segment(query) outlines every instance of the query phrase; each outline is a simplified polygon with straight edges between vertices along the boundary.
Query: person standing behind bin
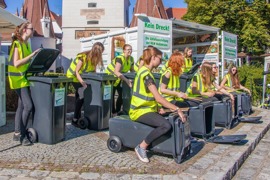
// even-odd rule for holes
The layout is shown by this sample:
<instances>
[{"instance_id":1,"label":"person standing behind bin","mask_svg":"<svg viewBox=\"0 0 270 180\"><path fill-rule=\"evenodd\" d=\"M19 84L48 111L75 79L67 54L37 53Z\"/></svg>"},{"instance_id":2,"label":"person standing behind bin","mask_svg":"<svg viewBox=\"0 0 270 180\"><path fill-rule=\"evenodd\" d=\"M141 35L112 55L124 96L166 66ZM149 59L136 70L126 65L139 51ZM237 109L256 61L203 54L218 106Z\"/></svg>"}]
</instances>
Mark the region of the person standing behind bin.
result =
<instances>
[{"instance_id":1,"label":"person standing behind bin","mask_svg":"<svg viewBox=\"0 0 270 180\"><path fill-rule=\"evenodd\" d=\"M123 103L122 96L122 81L123 81L128 84L129 87L132 88L132 84L131 81L126 78L122 73L126 73L129 71L133 72L134 70L134 60L132 56L131 57L132 49L131 45L127 44L126 43L123 47L123 54L120 55L116 57L112 60L111 64L109 64L106 70L106 73L111 74L112 74L118 77L113 86L113 97L114 99L116 90L118 94L117 102L116 100L116 106L113 98L112 102L112 111L114 117L116 115L121 111L121 107Z\"/></svg>"},{"instance_id":2,"label":"person standing behind bin","mask_svg":"<svg viewBox=\"0 0 270 180\"><path fill-rule=\"evenodd\" d=\"M70 66L67 72L67 77L69 78L73 78L73 83L72 83L76 91L75 94L75 105L74 116L71 124L77 127L78 125L78 121L81 117L81 109L83 105L84 101L84 99L82 96L83 92L87 87L87 85L84 81L81 76L82 73L95 72L98 65L102 67L103 67L102 56L103 50L104 52L104 47L102 43L98 42L94 43L91 50L84 52L80 53L76 56L75 60L71 62Z\"/></svg>"},{"instance_id":3,"label":"person standing behind bin","mask_svg":"<svg viewBox=\"0 0 270 180\"><path fill-rule=\"evenodd\" d=\"M33 108L33 104L29 88L30 84L25 75L30 63L31 58L41 50L39 49L33 52L31 48L30 43L28 43L29 38L31 37L34 31L32 24L30 22L26 22L16 27L14 34L9 57L8 62L8 76L10 88L15 90L18 96L18 106L16 111L15 120L15 132L13 138L14 141L20 141L22 145L30 145L33 143L29 139L27 132L27 126L30 114Z\"/></svg>"},{"instance_id":4,"label":"person standing behind bin","mask_svg":"<svg viewBox=\"0 0 270 180\"><path fill-rule=\"evenodd\" d=\"M168 132L171 128L171 123L158 113L158 103L167 108L173 111L178 113L182 121L184 122L186 121L186 117L178 107L168 101L160 95L155 84L155 79L151 72L152 69L158 67L161 61L162 52L156 48L148 49L143 51L144 66L141 67L137 73L135 78L134 83L131 101L131 105L129 113L131 120L136 121L156 128L150 132L147 136L140 144L135 147L135 152L139 159L144 162L149 162L146 151L147 147L155 140L164 134Z\"/></svg>"},{"instance_id":5,"label":"person standing behind bin","mask_svg":"<svg viewBox=\"0 0 270 180\"><path fill-rule=\"evenodd\" d=\"M161 76L160 81L159 91L162 96L168 101L174 104L179 107L190 107L197 106L201 103L200 102L195 100L188 100L187 98L187 94L183 92L180 92L180 80L179 78L182 73L182 68L181 68L184 64L184 59L182 53L178 52L174 52L171 56L168 62L168 67L165 71Z\"/></svg>"},{"instance_id":6,"label":"person standing behind bin","mask_svg":"<svg viewBox=\"0 0 270 180\"><path fill-rule=\"evenodd\" d=\"M187 72L191 69L193 64L192 55L192 49L188 47L186 47L184 51L184 67L182 69L183 72Z\"/></svg>"},{"instance_id":7,"label":"person standing behind bin","mask_svg":"<svg viewBox=\"0 0 270 180\"><path fill-rule=\"evenodd\" d=\"M242 90L246 91L250 96L251 94L250 90L240 84L239 76L238 74L237 67L235 65L231 65L231 66L228 70L228 72L224 77L220 85L220 86L225 88L226 90L230 91L234 92L232 91Z\"/></svg>"}]
</instances>

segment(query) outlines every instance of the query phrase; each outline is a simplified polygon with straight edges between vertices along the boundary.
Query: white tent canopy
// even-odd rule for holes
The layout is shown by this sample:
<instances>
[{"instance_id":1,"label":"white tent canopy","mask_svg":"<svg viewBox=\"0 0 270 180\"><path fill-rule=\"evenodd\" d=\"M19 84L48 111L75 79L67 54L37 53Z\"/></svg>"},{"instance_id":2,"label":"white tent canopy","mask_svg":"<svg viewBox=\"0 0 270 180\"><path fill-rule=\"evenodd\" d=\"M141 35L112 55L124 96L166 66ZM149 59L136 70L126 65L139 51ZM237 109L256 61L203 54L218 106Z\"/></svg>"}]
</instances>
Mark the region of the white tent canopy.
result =
<instances>
[{"instance_id":1,"label":"white tent canopy","mask_svg":"<svg viewBox=\"0 0 270 180\"><path fill-rule=\"evenodd\" d=\"M4 9L0 7L0 33L10 33L14 32L16 26L17 26L26 21L27 20L18 17L12 14Z\"/></svg>"}]
</instances>

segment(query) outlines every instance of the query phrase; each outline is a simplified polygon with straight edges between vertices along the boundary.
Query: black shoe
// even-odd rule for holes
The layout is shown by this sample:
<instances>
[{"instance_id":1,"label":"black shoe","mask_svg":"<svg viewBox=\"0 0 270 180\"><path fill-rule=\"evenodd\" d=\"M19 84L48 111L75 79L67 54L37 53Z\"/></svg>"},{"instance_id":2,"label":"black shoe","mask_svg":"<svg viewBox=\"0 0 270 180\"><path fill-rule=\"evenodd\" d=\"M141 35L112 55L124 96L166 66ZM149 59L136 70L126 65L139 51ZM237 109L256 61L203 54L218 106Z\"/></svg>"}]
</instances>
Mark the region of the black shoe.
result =
<instances>
[{"instance_id":1,"label":"black shoe","mask_svg":"<svg viewBox=\"0 0 270 180\"><path fill-rule=\"evenodd\" d=\"M21 140L21 144L24 146L28 146L32 145L32 142L26 137L25 137Z\"/></svg>"},{"instance_id":2,"label":"black shoe","mask_svg":"<svg viewBox=\"0 0 270 180\"><path fill-rule=\"evenodd\" d=\"M21 137L20 133L16 134L14 133L13 137L13 141L20 141L20 135Z\"/></svg>"},{"instance_id":3,"label":"black shoe","mask_svg":"<svg viewBox=\"0 0 270 180\"><path fill-rule=\"evenodd\" d=\"M78 122L78 120L74 120L74 118L71 122L72 125L76 127L79 127Z\"/></svg>"}]
</instances>

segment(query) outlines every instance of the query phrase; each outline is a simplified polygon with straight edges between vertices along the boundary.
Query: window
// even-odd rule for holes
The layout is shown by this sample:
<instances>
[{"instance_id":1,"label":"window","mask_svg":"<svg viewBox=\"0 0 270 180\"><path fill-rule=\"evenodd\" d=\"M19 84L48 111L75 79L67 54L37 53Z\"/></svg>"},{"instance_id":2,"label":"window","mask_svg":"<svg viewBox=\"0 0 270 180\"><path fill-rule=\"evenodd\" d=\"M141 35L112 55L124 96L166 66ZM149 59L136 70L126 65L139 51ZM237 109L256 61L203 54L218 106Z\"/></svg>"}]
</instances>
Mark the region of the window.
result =
<instances>
[{"instance_id":1,"label":"window","mask_svg":"<svg viewBox=\"0 0 270 180\"><path fill-rule=\"evenodd\" d=\"M92 7L90 8L95 7L96 7L97 3L88 3L88 7Z\"/></svg>"},{"instance_id":2,"label":"window","mask_svg":"<svg viewBox=\"0 0 270 180\"><path fill-rule=\"evenodd\" d=\"M88 26L90 24L99 24L99 22L94 20L90 21L87 21Z\"/></svg>"}]
</instances>

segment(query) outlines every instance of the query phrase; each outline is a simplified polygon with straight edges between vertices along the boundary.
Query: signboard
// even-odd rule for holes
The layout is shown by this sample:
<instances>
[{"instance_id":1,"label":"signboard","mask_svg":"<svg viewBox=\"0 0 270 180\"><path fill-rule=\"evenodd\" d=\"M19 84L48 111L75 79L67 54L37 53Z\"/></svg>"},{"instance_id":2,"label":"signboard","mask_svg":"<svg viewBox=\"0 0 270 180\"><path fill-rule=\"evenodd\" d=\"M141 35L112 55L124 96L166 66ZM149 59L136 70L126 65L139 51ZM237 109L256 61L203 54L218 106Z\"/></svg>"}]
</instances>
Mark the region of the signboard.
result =
<instances>
[{"instance_id":1,"label":"signboard","mask_svg":"<svg viewBox=\"0 0 270 180\"><path fill-rule=\"evenodd\" d=\"M222 76L223 78L225 74L224 73L228 68L230 64L235 64L236 66L237 58L237 35L233 34L223 31L222 32Z\"/></svg>"},{"instance_id":2,"label":"signboard","mask_svg":"<svg viewBox=\"0 0 270 180\"><path fill-rule=\"evenodd\" d=\"M138 16L138 50L137 54L142 54L144 48L145 49L147 46L151 45L157 48L163 52L163 59L166 60L162 62L162 64L166 63L172 51L172 21L143 16ZM144 46L139 46L142 45Z\"/></svg>"},{"instance_id":3,"label":"signboard","mask_svg":"<svg viewBox=\"0 0 270 180\"><path fill-rule=\"evenodd\" d=\"M264 75L263 80L263 87L262 102L260 103L264 103L265 99L265 96L267 84L267 75ZM264 70L265 72L270 70L270 56L266 57L265 56L264 65Z\"/></svg>"},{"instance_id":4,"label":"signboard","mask_svg":"<svg viewBox=\"0 0 270 180\"><path fill-rule=\"evenodd\" d=\"M65 101L65 88L58 88L60 89L55 89L55 100L54 104L55 108L57 106L63 106Z\"/></svg>"}]
</instances>

